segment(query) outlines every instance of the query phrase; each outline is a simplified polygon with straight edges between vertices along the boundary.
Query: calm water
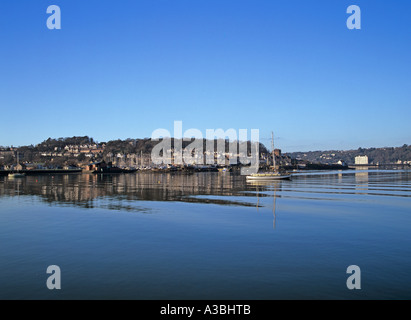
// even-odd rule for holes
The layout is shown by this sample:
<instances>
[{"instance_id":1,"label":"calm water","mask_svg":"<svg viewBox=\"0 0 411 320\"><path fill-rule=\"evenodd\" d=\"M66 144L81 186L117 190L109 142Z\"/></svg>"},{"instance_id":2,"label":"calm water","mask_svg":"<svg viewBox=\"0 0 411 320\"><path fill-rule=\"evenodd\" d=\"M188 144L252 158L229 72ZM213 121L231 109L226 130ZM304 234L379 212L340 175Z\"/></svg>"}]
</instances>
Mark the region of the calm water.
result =
<instances>
[{"instance_id":1,"label":"calm water","mask_svg":"<svg viewBox=\"0 0 411 320\"><path fill-rule=\"evenodd\" d=\"M88 175L46 176L28 176L22 179L0 178L0 299L411 299L411 171L358 171L303 174L296 176L292 180L268 184L248 184L244 177L225 173L200 173L191 175L165 174L135 174L111 176ZM47 290L48 265L59 265L62 273L62 290ZM361 290L348 290L346 268L354 264L361 268Z\"/></svg>"}]
</instances>

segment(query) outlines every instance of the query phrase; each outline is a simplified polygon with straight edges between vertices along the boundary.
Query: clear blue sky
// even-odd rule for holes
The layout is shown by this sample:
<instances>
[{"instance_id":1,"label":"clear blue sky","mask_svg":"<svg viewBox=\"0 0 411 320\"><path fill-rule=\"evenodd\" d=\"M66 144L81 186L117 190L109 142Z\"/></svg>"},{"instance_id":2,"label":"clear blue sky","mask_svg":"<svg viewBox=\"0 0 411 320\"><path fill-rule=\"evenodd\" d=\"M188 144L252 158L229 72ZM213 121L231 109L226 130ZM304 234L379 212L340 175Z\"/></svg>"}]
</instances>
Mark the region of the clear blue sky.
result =
<instances>
[{"instance_id":1,"label":"clear blue sky","mask_svg":"<svg viewBox=\"0 0 411 320\"><path fill-rule=\"evenodd\" d=\"M0 4L0 146L36 144L46 139L86 134L100 141L116 139L149 137L156 128L166 128L172 132L174 120L183 120L183 130L196 127L205 134L205 129L260 129L261 142L270 145L270 133L274 130L276 146L285 152L366 147L397 146L411 143L411 1L353 0L324 1L226 0L147 0L143 1L17 0L2 0ZM361 7L362 30L348 30L346 26L346 8L353 3ZM60 5L62 30L48 30L46 25L48 5Z\"/></svg>"}]
</instances>

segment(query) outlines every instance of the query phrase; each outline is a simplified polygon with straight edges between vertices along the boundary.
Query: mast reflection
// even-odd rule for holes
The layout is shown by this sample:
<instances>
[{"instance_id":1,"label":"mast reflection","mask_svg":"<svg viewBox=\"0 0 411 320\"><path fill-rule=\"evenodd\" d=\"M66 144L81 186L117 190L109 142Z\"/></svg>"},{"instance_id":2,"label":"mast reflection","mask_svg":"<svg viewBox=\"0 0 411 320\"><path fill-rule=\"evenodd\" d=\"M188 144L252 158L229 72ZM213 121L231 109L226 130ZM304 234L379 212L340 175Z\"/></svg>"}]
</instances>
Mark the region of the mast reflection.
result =
<instances>
[{"instance_id":1,"label":"mast reflection","mask_svg":"<svg viewBox=\"0 0 411 320\"><path fill-rule=\"evenodd\" d=\"M282 181L247 181L247 185L252 186L254 187L256 191L257 201L256 207L257 211L260 206L260 197L267 197L267 191L273 190L273 203L272 207L273 217L273 229L275 229L276 225L276 198L281 196L277 196L277 192L282 190Z\"/></svg>"}]
</instances>

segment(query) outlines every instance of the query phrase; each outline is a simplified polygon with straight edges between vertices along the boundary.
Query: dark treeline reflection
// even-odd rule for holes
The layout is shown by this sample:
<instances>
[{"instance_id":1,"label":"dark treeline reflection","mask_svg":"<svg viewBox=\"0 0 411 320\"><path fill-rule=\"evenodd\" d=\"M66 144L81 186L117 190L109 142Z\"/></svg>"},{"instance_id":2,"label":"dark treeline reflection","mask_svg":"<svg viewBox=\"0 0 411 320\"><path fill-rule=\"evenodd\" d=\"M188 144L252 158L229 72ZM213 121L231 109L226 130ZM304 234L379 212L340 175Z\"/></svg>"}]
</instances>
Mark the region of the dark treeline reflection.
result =
<instances>
[{"instance_id":1,"label":"dark treeline reflection","mask_svg":"<svg viewBox=\"0 0 411 320\"><path fill-rule=\"evenodd\" d=\"M193 174L151 173L139 173L135 174L107 175L88 174L44 176L30 176L20 179L10 179L6 177L0 177L0 196L37 196L45 202L79 206L90 209L95 207L131 211L144 211L144 208L140 207L137 201L177 201L201 203L210 203L222 205L255 206L255 198L245 202L246 197L255 197L258 191L260 197L273 195L264 191L273 190L269 185L253 185L247 184L244 176L221 173L197 173Z\"/></svg>"}]
</instances>

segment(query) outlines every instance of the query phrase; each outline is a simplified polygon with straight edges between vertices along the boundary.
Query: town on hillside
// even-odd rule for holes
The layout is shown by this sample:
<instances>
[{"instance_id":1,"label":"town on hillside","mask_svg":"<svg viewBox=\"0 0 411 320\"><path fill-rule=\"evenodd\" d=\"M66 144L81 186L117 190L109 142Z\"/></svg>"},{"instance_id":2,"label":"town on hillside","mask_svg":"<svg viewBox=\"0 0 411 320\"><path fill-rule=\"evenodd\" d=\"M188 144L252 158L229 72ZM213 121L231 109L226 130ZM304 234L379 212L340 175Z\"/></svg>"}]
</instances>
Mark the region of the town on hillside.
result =
<instances>
[{"instance_id":1,"label":"town on hillside","mask_svg":"<svg viewBox=\"0 0 411 320\"><path fill-rule=\"evenodd\" d=\"M76 170L88 171L119 170L127 170L131 171L142 170L176 170L183 166L174 165L174 149L168 150L171 157L167 164L154 165L151 158L151 151L158 142L148 138L140 139L113 140L106 142L98 142L88 136L54 139L50 138L36 145L16 147L0 147L0 170ZM405 145L398 148L376 148L341 151L321 151L282 153L279 148L271 152L260 142L259 151L260 167L270 167L274 163L284 169L331 169L346 168L354 166L402 165L411 166L411 146ZM250 156L251 142L247 142L248 155L238 153L239 147L236 154L230 152L228 140L226 141L225 153L221 155L214 151L215 163L219 163L221 167L230 168L234 167L229 160L234 157ZM210 156L205 148L206 140L203 140L204 145L203 158L186 165L195 169L211 169L218 170L217 166L205 166L206 156ZM182 146L187 146L191 141L183 141ZM272 161L274 155L276 162Z\"/></svg>"}]
</instances>

